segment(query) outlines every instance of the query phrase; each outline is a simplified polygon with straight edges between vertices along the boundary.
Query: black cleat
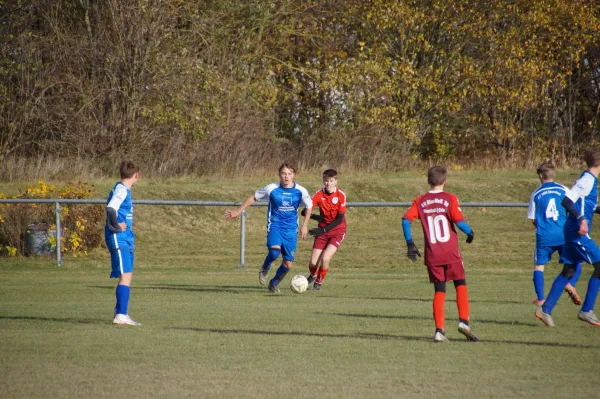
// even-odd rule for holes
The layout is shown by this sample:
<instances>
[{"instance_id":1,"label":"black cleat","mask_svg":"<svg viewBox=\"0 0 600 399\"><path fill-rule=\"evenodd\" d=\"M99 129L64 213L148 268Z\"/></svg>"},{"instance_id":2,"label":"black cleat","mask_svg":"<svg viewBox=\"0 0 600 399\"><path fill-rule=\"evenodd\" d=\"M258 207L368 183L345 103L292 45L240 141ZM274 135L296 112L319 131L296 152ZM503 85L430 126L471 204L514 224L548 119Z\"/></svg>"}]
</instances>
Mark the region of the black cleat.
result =
<instances>
[{"instance_id":1,"label":"black cleat","mask_svg":"<svg viewBox=\"0 0 600 399\"><path fill-rule=\"evenodd\" d=\"M315 277L311 275L310 274L307 278L308 283L311 284L316 280L316 277Z\"/></svg>"},{"instance_id":2,"label":"black cleat","mask_svg":"<svg viewBox=\"0 0 600 399\"><path fill-rule=\"evenodd\" d=\"M317 291L321 289L321 285L323 285L315 282L314 285L313 289Z\"/></svg>"},{"instance_id":3,"label":"black cleat","mask_svg":"<svg viewBox=\"0 0 600 399\"><path fill-rule=\"evenodd\" d=\"M274 294L278 294L280 293L280 289L278 285L273 285L269 284L268 288L271 293Z\"/></svg>"}]
</instances>

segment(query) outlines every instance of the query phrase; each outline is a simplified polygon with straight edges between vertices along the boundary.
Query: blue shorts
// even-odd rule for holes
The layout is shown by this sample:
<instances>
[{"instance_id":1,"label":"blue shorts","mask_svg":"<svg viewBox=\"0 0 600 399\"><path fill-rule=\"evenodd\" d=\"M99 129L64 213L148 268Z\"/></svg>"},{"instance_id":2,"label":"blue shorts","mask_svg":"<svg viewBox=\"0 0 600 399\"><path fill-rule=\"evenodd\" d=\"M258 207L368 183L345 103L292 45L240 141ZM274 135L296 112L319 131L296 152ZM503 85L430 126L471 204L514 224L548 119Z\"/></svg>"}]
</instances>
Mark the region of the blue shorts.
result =
<instances>
[{"instance_id":1,"label":"blue shorts","mask_svg":"<svg viewBox=\"0 0 600 399\"><path fill-rule=\"evenodd\" d=\"M283 259L289 261L293 263L297 245L297 240L298 236L297 231L287 233L283 233L279 230L275 228L271 228L267 235L267 242L266 244L267 248L271 248L274 246L280 246Z\"/></svg>"},{"instance_id":2,"label":"blue shorts","mask_svg":"<svg viewBox=\"0 0 600 399\"><path fill-rule=\"evenodd\" d=\"M579 236L577 239L567 241L564 247L563 253L564 263L571 264L576 264L583 261L592 264L600 261L600 249L596 243L587 235L583 236Z\"/></svg>"},{"instance_id":3,"label":"blue shorts","mask_svg":"<svg viewBox=\"0 0 600 399\"><path fill-rule=\"evenodd\" d=\"M559 262L562 263L563 245L555 246L540 246L536 245L534 256L534 265L545 265L550 262L554 253L558 250L559 258Z\"/></svg>"},{"instance_id":4,"label":"blue shorts","mask_svg":"<svg viewBox=\"0 0 600 399\"><path fill-rule=\"evenodd\" d=\"M111 256L111 271L110 278L118 278L125 273L132 273L134 266L134 243L120 240L118 240L116 234L105 235L105 241Z\"/></svg>"}]
</instances>

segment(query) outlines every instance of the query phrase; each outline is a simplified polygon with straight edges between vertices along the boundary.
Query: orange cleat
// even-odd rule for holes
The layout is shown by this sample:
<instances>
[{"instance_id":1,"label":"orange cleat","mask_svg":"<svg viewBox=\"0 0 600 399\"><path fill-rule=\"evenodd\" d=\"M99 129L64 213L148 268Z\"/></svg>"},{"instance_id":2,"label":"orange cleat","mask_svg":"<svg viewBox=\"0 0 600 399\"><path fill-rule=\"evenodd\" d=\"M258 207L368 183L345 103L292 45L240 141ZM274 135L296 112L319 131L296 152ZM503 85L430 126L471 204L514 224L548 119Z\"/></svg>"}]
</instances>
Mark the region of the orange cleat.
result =
<instances>
[{"instance_id":1,"label":"orange cleat","mask_svg":"<svg viewBox=\"0 0 600 399\"><path fill-rule=\"evenodd\" d=\"M574 287L569 284L565 287L565 291L573 303L578 306L582 304L582 301L580 297Z\"/></svg>"}]
</instances>

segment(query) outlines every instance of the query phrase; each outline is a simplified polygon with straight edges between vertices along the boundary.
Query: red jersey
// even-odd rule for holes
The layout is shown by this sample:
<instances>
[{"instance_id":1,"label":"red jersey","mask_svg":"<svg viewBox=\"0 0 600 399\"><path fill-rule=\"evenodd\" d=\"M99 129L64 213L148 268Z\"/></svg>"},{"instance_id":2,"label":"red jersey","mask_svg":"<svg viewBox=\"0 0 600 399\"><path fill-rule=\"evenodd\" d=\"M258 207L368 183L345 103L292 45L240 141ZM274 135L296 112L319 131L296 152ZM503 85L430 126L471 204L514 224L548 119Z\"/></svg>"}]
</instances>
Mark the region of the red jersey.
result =
<instances>
[{"instance_id":1,"label":"red jersey","mask_svg":"<svg viewBox=\"0 0 600 399\"><path fill-rule=\"evenodd\" d=\"M346 210L346 194L342 191L336 188L334 192L329 194L323 188L315 193L312 198L313 207L319 207L320 213L324 220L318 223L318 227L323 227L329 224L335 220L338 214L345 214ZM330 231L333 232L346 232L346 221L344 217L341 223Z\"/></svg>"},{"instance_id":2,"label":"red jersey","mask_svg":"<svg viewBox=\"0 0 600 399\"><path fill-rule=\"evenodd\" d=\"M435 266L446 265L463 261L459 250L458 239L454 224L464 221L464 217L461 210L458 199L454 194L442 191L431 191L416 198L409 209L403 217L410 222L418 218L421 222L425 238L425 250L424 261L426 266Z\"/></svg>"}]
</instances>

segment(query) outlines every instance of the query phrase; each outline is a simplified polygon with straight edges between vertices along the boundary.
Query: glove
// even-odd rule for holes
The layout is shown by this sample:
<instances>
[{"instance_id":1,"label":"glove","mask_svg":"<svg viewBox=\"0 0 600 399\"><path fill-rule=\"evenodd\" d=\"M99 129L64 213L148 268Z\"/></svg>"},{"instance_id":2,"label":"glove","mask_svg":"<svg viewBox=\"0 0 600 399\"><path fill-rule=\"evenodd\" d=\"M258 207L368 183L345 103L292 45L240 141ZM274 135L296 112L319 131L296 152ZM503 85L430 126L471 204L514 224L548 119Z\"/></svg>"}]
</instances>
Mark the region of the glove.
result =
<instances>
[{"instance_id":1,"label":"glove","mask_svg":"<svg viewBox=\"0 0 600 399\"><path fill-rule=\"evenodd\" d=\"M474 231L471 231L471 233L467 235L466 243L470 244L471 243L473 242L474 236Z\"/></svg>"},{"instance_id":2,"label":"glove","mask_svg":"<svg viewBox=\"0 0 600 399\"><path fill-rule=\"evenodd\" d=\"M417 256L420 257L422 256L414 243L410 243L409 245L408 243L407 255L410 260L414 262L415 261L417 260Z\"/></svg>"},{"instance_id":3,"label":"glove","mask_svg":"<svg viewBox=\"0 0 600 399\"><path fill-rule=\"evenodd\" d=\"M318 237L326 232L323 228L321 228L317 227L319 228L314 228L309 230L309 233L311 236Z\"/></svg>"}]
</instances>

